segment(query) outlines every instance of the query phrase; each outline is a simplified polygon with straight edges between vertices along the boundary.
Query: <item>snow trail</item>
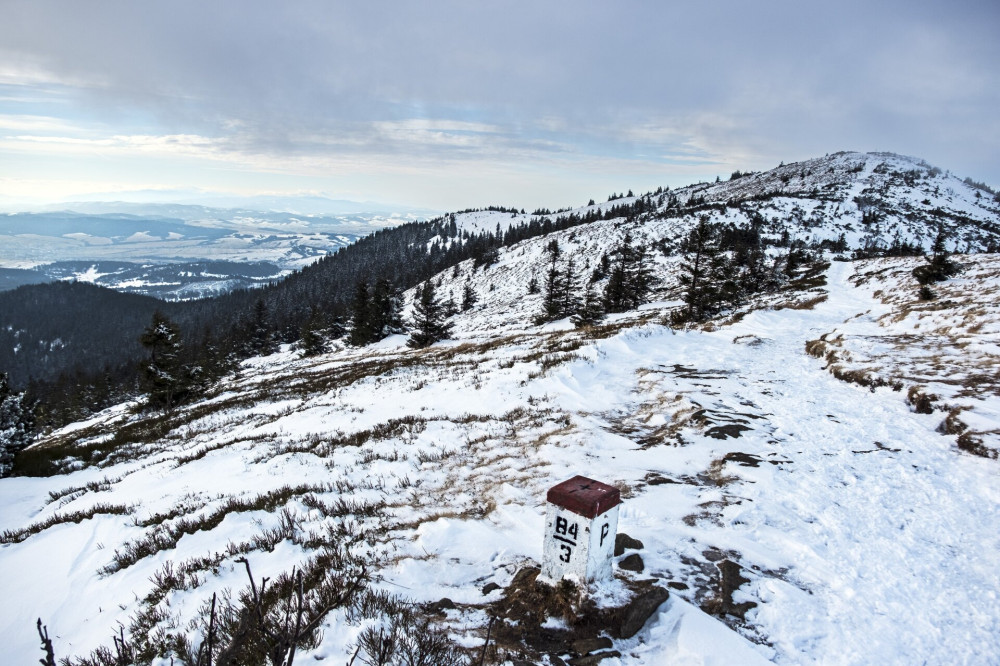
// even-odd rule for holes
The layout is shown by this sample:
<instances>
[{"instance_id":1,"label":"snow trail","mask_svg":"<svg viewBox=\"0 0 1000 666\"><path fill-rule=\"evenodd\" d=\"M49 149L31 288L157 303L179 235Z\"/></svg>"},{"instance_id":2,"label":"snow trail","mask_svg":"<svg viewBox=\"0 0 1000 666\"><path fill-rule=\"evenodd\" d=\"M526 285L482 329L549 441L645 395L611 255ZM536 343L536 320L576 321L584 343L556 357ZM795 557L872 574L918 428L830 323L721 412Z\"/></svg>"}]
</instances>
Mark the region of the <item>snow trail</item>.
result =
<instances>
[{"instance_id":1,"label":"snow trail","mask_svg":"<svg viewBox=\"0 0 1000 666\"><path fill-rule=\"evenodd\" d=\"M829 272L829 299L812 310L757 311L730 328L703 336L696 343L660 347L657 361L732 372L717 380L700 378L689 397L704 406L720 400L743 405L766 418L771 432L755 429L738 438L739 450L782 463L725 470L739 475L741 481L726 488L726 493L741 499L722 508L720 526L703 526L705 540L744 554L746 565L759 564L764 573L743 588L760 604L746 617L777 650L777 661L832 663L970 663L1000 652L1000 624L996 618L1000 512L996 463L959 453L951 439L934 432L941 417L911 413L900 394L885 388L874 391L835 379L804 351L805 343L852 316L881 306L847 283L851 265L835 262ZM760 336L763 345L732 344L746 334Z\"/></svg>"}]
</instances>

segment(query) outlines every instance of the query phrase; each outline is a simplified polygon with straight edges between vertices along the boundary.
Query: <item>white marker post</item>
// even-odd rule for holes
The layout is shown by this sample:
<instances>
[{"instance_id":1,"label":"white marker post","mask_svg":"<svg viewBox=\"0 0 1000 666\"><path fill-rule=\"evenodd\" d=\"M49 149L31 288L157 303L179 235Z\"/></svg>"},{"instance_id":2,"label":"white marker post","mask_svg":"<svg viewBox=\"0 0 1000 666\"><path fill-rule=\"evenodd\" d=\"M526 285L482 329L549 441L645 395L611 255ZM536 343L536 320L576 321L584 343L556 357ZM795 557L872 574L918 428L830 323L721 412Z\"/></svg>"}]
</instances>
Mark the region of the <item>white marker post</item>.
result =
<instances>
[{"instance_id":1,"label":"white marker post","mask_svg":"<svg viewBox=\"0 0 1000 666\"><path fill-rule=\"evenodd\" d=\"M617 529L619 506L621 502L619 490L612 486L581 476L576 476L551 488L546 495L548 502L543 550L542 576L554 581L570 577L583 584L611 578L612 558Z\"/></svg>"}]
</instances>

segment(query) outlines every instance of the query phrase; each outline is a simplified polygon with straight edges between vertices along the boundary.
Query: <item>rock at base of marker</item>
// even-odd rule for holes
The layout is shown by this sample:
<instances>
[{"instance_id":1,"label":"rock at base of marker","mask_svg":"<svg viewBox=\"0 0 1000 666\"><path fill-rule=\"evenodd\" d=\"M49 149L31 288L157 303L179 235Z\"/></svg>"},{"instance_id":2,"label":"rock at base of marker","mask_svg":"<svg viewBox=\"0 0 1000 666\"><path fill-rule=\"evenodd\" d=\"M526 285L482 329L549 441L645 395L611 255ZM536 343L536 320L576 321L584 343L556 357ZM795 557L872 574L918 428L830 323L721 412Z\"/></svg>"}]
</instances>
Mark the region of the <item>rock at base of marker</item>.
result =
<instances>
[{"instance_id":1,"label":"rock at base of marker","mask_svg":"<svg viewBox=\"0 0 1000 666\"><path fill-rule=\"evenodd\" d=\"M618 533L615 540L615 545L613 555L616 557L624 554L626 549L637 550L642 549L644 546L642 542L624 533Z\"/></svg>"}]
</instances>

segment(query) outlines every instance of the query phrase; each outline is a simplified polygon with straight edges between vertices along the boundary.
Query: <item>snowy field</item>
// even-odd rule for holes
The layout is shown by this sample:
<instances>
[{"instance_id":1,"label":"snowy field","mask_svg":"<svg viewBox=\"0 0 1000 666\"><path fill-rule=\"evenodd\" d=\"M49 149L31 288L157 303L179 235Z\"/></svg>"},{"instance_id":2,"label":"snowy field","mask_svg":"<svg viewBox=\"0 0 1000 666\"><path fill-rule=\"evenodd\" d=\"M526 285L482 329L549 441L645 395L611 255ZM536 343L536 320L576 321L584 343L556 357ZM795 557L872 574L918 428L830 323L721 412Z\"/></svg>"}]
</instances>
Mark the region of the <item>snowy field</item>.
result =
<instances>
[{"instance_id":1,"label":"snowy field","mask_svg":"<svg viewBox=\"0 0 1000 666\"><path fill-rule=\"evenodd\" d=\"M0 481L0 564L5 572L0 627L8 663L34 663L41 656L33 625L39 616L49 627L58 657L88 654L153 606L159 611L156 627L202 640L189 623L213 593L244 588L247 578L238 558L245 555L257 576L276 576L310 557L318 534L341 534L346 547L377 569L379 587L417 603L451 599L456 605L436 618L459 644L476 649L486 638L486 606L503 593L480 591L491 581L505 587L521 567L541 559L545 490L578 473L617 485L624 496L619 530L643 541L644 572L616 574L670 583L671 596L636 637L614 642L622 656L601 665L774 663L879 664L1000 663L1000 478L998 462L960 450L956 436L937 432L948 411L916 412L906 398L914 372L884 371L905 383L901 390L838 380L805 346L824 335L842 340L857 363L879 357L877 340L860 346L860 336L897 335L919 312L892 323L901 307L867 263L831 262L826 285L720 325L677 331L661 324L664 303L584 333L558 323L541 328L489 322L487 302L459 325L463 340L408 351L400 335L363 351L343 349L306 361L290 351L251 361L218 394L173 415L138 417L121 408L51 437L50 443L89 451L91 466L50 478L13 478ZM347 663L363 628L375 622L335 611L327 617L321 643L299 655L297 663ZM1000 428L992 397L945 393L947 370L920 381L944 403L955 399L971 406L968 426L981 433ZM721 559L738 562L747 581L734 596L746 612L719 618L698 610L716 594ZM960 334L982 362L997 362L996 320L963 328ZM966 288L995 312L995 282L970 280L950 288ZM186 578L163 594L156 592L166 566L186 571ZM922 348L896 348L895 368L913 367ZM975 270L996 271L1000 259L985 255L974 260ZM620 580L595 590L596 597L612 599L622 591ZM885 268L906 273L908 260L892 260Z\"/></svg>"}]
</instances>

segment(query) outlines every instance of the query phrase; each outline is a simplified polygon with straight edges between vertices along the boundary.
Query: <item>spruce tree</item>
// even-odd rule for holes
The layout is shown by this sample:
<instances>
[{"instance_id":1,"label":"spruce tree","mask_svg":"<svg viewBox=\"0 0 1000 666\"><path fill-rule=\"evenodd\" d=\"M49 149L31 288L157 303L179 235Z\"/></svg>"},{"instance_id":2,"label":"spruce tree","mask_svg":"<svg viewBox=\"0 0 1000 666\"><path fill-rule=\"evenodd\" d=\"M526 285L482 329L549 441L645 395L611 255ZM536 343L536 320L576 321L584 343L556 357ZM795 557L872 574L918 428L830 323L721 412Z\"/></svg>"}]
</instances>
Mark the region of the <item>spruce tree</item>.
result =
<instances>
[{"instance_id":1,"label":"spruce tree","mask_svg":"<svg viewBox=\"0 0 1000 666\"><path fill-rule=\"evenodd\" d=\"M595 272L595 276L601 275L610 265L610 272L603 296L603 307L606 312L623 312L634 309L645 303L652 288L658 281L653 272L648 252L643 245L633 246L631 234L627 233L614 252L616 258L612 267L606 256L602 257L602 263Z\"/></svg>"},{"instance_id":2,"label":"spruce tree","mask_svg":"<svg viewBox=\"0 0 1000 666\"><path fill-rule=\"evenodd\" d=\"M478 299L475 291L472 287L471 283L465 282L463 289L463 295L461 307L463 312L471 310L474 306Z\"/></svg>"},{"instance_id":3,"label":"spruce tree","mask_svg":"<svg viewBox=\"0 0 1000 666\"><path fill-rule=\"evenodd\" d=\"M327 346L324 328L319 312L315 309L313 309L310 317L303 326L301 332L301 347L303 356L309 357L319 355L327 351Z\"/></svg>"},{"instance_id":4,"label":"spruce tree","mask_svg":"<svg viewBox=\"0 0 1000 666\"><path fill-rule=\"evenodd\" d=\"M917 279L919 284L926 285L947 280L960 272L960 266L951 260L946 245L949 235L943 224L940 224L934 241L932 245L932 255L929 259L929 263L913 269L912 273Z\"/></svg>"},{"instance_id":5,"label":"spruce tree","mask_svg":"<svg viewBox=\"0 0 1000 666\"><path fill-rule=\"evenodd\" d=\"M355 289L355 293L351 303L351 321L348 342L354 346L365 346L374 340L374 334L371 301L367 283L363 281L357 281Z\"/></svg>"},{"instance_id":6,"label":"spruce tree","mask_svg":"<svg viewBox=\"0 0 1000 666\"><path fill-rule=\"evenodd\" d=\"M141 343L151 354L142 367L143 386L148 393L150 404L167 408L175 406L185 395L188 389L187 373L182 361L182 345L179 327L157 310L153 315L150 324L140 337Z\"/></svg>"},{"instance_id":7,"label":"spruce tree","mask_svg":"<svg viewBox=\"0 0 1000 666\"><path fill-rule=\"evenodd\" d=\"M686 305L682 318L689 321L700 321L716 313L720 305L720 279L725 268L725 257L719 252L714 230L705 215L699 219L698 226L692 230L687 240L687 257L681 265L680 283L685 290L683 300Z\"/></svg>"},{"instance_id":8,"label":"spruce tree","mask_svg":"<svg viewBox=\"0 0 1000 666\"><path fill-rule=\"evenodd\" d=\"M565 298L564 294L565 288L565 276L559 265L558 258L558 246L555 244L555 250L552 254L549 268L546 274L543 295L542 311L536 321L540 323L556 320L564 316L563 306Z\"/></svg>"},{"instance_id":9,"label":"spruce tree","mask_svg":"<svg viewBox=\"0 0 1000 666\"><path fill-rule=\"evenodd\" d=\"M393 334L403 332L404 328L402 322L400 313L401 305L401 295L388 278L382 277L377 279L373 288L369 310L369 342L375 342Z\"/></svg>"},{"instance_id":10,"label":"spruce tree","mask_svg":"<svg viewBox=\"0 0 1000 666\"><path fill-rule=\"evenodd\" d=\"M592 326L600 322L604 315L601 299L597 293L595 282L591 280L588 281L585 289L584 296L571 318L571 320L576 327Z\"/></svg>"},{"instance_id":11,"label":"spruce tree","mask_svg":"<svg viewBox=\"0 0 1000 666\"><path fill-rule=\"evenodd\" d=\"M24 392L16 393L10 387L6 373L0 372L0 478L8 476L12 469L16 455L30 443L34 429L34 420L32 410L28 404Z\"/></svg>"},{"instance_id":12,"label":"spruce tree","mask_svg":"<svg viewBox=\"0 0 1000 666\"><path fill-rule=\"evenodd\" d=\"M272 331L268 307L263 299L258 299L254 306L249 335L249 350L253 355L262 356L274 353L278 348L278 343Z\"/></svg>"},{"instance_id":13,"label":"spruce tree","mask_svg":"<svg viewBox=\"0 0 1000 666\"><path fill-rule=\"evenodd\" d=\"M442 304L437 301L433 282L428 280L423 286L413 307L413 330L407 342L408 346L412 348L423 348L448 337L451 331L451 324L446 321Z\"/></svg>"}]
</instances>

